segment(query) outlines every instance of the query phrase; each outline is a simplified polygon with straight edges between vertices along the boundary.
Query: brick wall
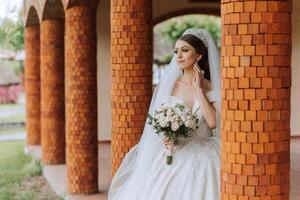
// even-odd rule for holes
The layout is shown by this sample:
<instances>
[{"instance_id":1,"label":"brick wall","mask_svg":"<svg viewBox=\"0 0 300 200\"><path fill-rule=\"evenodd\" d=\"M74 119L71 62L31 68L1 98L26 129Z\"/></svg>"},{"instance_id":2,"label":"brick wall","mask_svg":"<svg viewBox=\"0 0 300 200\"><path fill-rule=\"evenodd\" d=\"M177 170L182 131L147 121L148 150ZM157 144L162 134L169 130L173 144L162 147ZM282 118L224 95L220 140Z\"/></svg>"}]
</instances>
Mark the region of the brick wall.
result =
<instances>
[{"instance_id":1,"label":"brick wall","mask_svg":"<svg viewBox=\"0 0 300 200\"><path fill-rule=\"evenodd\" d=\"M41 129L42 159L43 163L51 164L64 163L65 161L65 100L64 93L64 24L62 20L56 19L49 19L42 21L41 26Z\"/></svg>"},{"instance_id":2,"label":"brick wall","mask_svg":"<svg viewBox=\"0 0 300 200\"><path fill-rule=\"evenodd\" d=\"M152 29L151 24L152 16L151 12L152 2L147 0L136 1L125 1L111 0L111 26L112 78L112 165L112 175L116 172L124 156L129 150L134 145L138 142L142 133L144 127L146 116L152 93Z\"/></svg>"},{"instance_id":3,"label":"brick wall","mask_svg":"<svg viewBox=\"0 0 300 200\"><path fill-rule=\"evenodd\" d=\"M222 20L222 55L221 59L222 71L222 174L221 179L222 199L248 199L283 199L288 200L290 163L289 153L290 125L290 97L291 75L290 71L291 43L291 1L286 0L272 1L246 1L238 2L234 0L222 0L221 10Z\"/></svg>"},{"instance_id":4,"label":"brick wall","mask_svg":"<svg viewBox=\"0 0 300 200\"><path fill-rule=\"evenodd\" d=\"M97 76L96 49L97 45L96 40L96 9L86 5L78 5L66 10L66 16L65 25L66 31L65 42L66 54L65 52L66 70L65 80L66 88L66 132L67 168L68 190L69 194L80 193L92 193L98 191L98 151L97 128Z\"/></svg>"},{"instance_id":5,"label":"brick wall","mask_svg":"<svg viewBox=\"0 0 300 200\"><path fill-rule=\"evenodd\" d=\"M37 145L41 143L40 132L40 25L34 25L33 26L29 26L25 28L25 50L26 54L25 67L25 76L26 98L26 116L27 114L26 122L27 144L32 145Z\"/></svg>"}]
</instances>

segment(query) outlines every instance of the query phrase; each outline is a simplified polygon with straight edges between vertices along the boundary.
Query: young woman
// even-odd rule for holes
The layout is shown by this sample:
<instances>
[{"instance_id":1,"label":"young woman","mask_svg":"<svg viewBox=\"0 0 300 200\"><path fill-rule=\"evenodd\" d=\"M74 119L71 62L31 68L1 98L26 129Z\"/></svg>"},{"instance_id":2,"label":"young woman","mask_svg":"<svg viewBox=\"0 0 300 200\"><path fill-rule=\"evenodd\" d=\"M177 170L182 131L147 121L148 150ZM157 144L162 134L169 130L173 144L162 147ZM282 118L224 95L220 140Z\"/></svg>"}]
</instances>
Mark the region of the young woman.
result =
<instances>
[{"instance_id":1,"label":"young woman","mask_svg":"<svg viewBox=\"0 0 300 200\"><path fill-rule=\"evenodd\" d=\"M108 196L110 200L218 200L220 197L220 151L219 147L220 107L220 82L219 59L218 51L212 38L208 31L204 29L187 29L177 41L175 46L174 55L167 72L154 92L148 113L152 114L162 103L173 105L180 103L184 105L192 112L196 114L199 120L199 127L191 133L191 137L180 140L176 147L173 163L170 165L165 164L165 149L174 149L174 144L162 136L157 136L152 128L146 122L140 142L131 149L126 155L111 184Z\"/></svg>"}]
</instances>

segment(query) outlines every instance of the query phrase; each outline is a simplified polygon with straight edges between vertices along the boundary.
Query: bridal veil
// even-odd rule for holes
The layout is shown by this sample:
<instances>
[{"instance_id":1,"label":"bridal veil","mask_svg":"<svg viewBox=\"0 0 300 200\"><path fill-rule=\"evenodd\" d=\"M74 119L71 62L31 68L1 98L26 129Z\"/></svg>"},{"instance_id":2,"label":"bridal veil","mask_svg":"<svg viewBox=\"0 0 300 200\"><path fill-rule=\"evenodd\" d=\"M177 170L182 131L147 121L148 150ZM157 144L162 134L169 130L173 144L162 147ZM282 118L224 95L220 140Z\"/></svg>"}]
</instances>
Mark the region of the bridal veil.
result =
<instances>
[{"instance_id":1,"label":"bridal veil","mask_svg":"<svg viewBox=\"0 0 300 200\"><path fill-rule=\"evenodd\" d=\"M135 199L134 195L138 194L149 174L148 171L152 162L160 149L163 148L162 137L155 134L151 126L145 122L144 130L139 143L132 148L125 156L120 166L113 179L109 190L108 197L109 200L123 200L126 196L126 200ZM220 126L221 94L220 87L221 89L220 76L220 66L219 53L214 41L210 34L207 30L191 28L186 30L182 35L191 34L202 40L204 44L208 47L208 56L211 79L211 91L206 94L216 101L216 115L217 125L214 133L216 137L220 137ZM165 102L171 93L177 78L182 75L182 71L177 67L175 55L173 57L166 71L160 81L153 94L148 113L151 114L164 102Z\"/></svg>"}]
</instances>

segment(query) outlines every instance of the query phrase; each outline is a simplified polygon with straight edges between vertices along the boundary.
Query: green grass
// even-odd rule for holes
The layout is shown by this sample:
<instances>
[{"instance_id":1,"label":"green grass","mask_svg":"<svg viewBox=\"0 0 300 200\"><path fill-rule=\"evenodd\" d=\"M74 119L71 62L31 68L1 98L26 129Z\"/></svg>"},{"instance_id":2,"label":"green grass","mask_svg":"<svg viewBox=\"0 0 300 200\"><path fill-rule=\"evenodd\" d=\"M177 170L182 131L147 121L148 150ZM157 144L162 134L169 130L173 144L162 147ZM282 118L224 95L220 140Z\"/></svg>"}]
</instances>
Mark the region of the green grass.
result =
<instances>
[{"instance_id":1,"label":"green grass","mask_svg":"<svg viewBox=\"0 0 300 200\"><path fill-rule=\"evenodd\" d=\"M25 122L25 114L23 113L16 113L18 114L13 114L8 116L2 117L0 117L0 123L18 123Z\"/></svg>"},{"instance_id":2,"label":"green grass","mask_svg":"<svg viewBox=\"0 0 300 200\"><path fill-rule=\"evenodd\" d=\"M3 110L4 111L14 109L18 109L23 107L25 105L19 104L0 104L0 111Z\"/></svg>"},{"instance_id":3,"label":"green grass","mask_svg":"<svg viewBox=\"0 0 300 200\"><path fill-rule=\"evenodd\" d=\"M0 200L28 200L35 199L35 195L36 195L34 191L23 191L19 192L17 188L20 186L21 182L26 179L34 176L38 176L42 174L42 168L40 162L35 161L29 156L24 153L24 141L16 141L12 142L1 142L0 145Z\"/></svg>"},{"instance_id":4,"label":"green grass","mask_svg":"<svg viewBox=\"0 0 300 200\"><path fill-rule=\"evenodd\" d=\"M46 181L42 176L42 167L40 162L33 159L29 156L24 153L24 141L15 141L11 142L0 142L0 200L63 200L63 198L56 196L46 185L45 187Z\"/></svg>"},{"instance_id":5,"label":"green grass","mask_svg":"<svg viewBox=\"0 0 300 200\"><path fill-rule=\"evenodd\" d=\"M25 122L25 112L20 112L22 113L12 113L8 115L2 116L0 114L0 123L16 123ZM7 112L11 110L13 111L15 110L19 110L23 108L25 106L21 104L0 104L0 113L3 112Z\"/></svg>"},{"instance_id":6,"label":"green grass","mask_svg":"<svg viewBox=\"0 0 300 200\"><path fill-rule=\"evenodd\" d=\"M42 171L42 168L39 162L35 161L29 156L27 156L24 152L24 141L14 141L12 142L1 142L0 145L0 188L1 188L12 183L18 182L24 179L25 178L34 176L41 175Z\"/></svg>"}]
</instances>

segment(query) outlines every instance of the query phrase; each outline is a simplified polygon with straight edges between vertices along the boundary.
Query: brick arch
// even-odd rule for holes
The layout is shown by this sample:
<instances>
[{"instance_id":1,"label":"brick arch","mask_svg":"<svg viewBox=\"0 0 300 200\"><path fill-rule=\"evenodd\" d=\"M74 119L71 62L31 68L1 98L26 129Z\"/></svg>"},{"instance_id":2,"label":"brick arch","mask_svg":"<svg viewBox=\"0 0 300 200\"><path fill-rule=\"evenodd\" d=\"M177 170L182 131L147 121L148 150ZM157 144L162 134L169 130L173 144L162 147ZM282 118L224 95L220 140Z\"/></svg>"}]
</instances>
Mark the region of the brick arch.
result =
<instances>
[{"instance_id":1,"label":"brick arch","mask_svg":"<svg viewBox=\"0 0 300 200\"><path fill-rule=\"evenodd\" d=\"M67 1L66 5L66 9L68 9L75 6L80 5L86 5L90 6L94 8L97 8L98 0L87 0L89 1L85 0L70 0L68 1Z\"/></svg>"},{"instance_id":2,"label":"brick arch","mask_svg":"<svg viewBox=\"0 0 300 200\"><path fill-rule=\"evenodd\" d=\"M63 19L64 17L64 9L63 2L60 0L46 0L44 4L43 9L42 20L49 19Z\"/></svg>"},{"instance_id":3,"label":"brick arch","mask_svg":"<svg viewBox=\"0 0 300 200\"><path fill-rule=\"evenodd\" d=\"M31 6L28 12L28 13L25 24L26 28L28 26L39 25L39 18L38 13L35 7L33 6Z\"/></svg>"},{"instance_id":4,"label":"brick arch","mask_svg":"<svg viewBox=\"0 0 300 200\"><path fill-rule=\"evenodd\" d=\"M211 15L220 16L220 9L218 8L207 8L199 7L197 8L185 8L171 12L165 14L158 17L154 19L153 18L152 24L153 26L158 24L159 23L172 18L175 17L176 17L189 14L204 14Z\"/></svg>"}]
</instances>

